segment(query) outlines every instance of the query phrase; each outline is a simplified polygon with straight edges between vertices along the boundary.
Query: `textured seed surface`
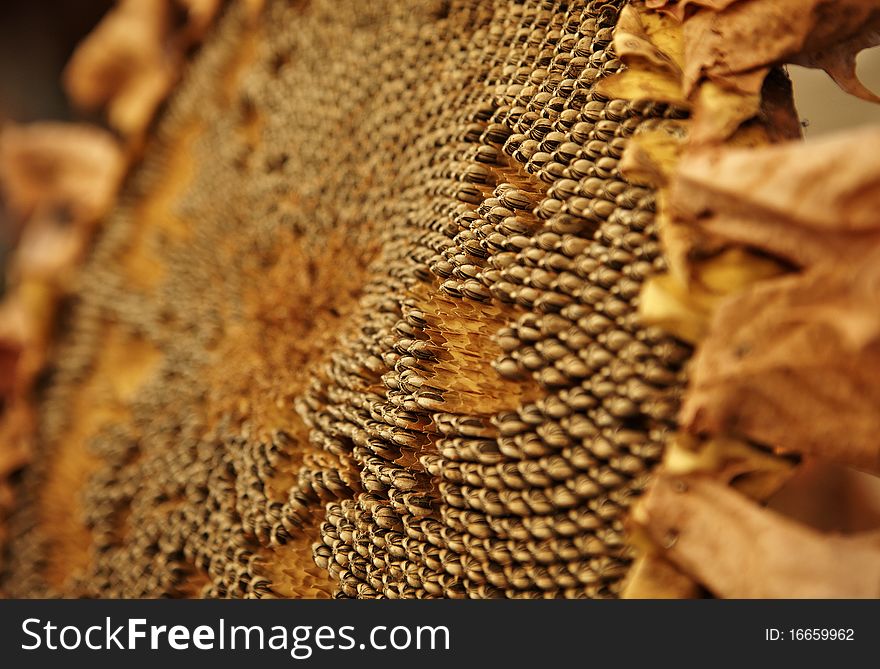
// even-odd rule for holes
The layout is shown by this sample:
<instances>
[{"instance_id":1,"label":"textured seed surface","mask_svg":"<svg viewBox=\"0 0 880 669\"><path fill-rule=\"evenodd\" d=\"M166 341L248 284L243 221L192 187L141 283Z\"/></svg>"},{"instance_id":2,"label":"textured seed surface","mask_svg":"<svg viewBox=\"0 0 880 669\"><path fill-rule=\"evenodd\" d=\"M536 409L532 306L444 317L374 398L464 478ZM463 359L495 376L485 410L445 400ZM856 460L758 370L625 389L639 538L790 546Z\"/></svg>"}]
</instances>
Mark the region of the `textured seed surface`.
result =
<instances>
[{"instance_id":1,"label":"textured seed surface","mask_svg":"<svg viewBox=\"0 0 880 669\"><path fill-rule=\"evenodd\" d=\"M621 1L518 2L313 0L269 3L255 26L234 5L196 57L92 252L59 335L55 365L40 404L39 456L24 478L3 589L18 596L403 597L608 597L617 594L630 562L621 520L662 454L663 438L673 427L688 349L638 322L636 299L643 279L664 266L655 235L652 192L626 184L616 169L623 144L639 126L678 113L665 107L603 99L590 92L594 81L620 68L609 44Z\"/></svg>"}]
</instances>

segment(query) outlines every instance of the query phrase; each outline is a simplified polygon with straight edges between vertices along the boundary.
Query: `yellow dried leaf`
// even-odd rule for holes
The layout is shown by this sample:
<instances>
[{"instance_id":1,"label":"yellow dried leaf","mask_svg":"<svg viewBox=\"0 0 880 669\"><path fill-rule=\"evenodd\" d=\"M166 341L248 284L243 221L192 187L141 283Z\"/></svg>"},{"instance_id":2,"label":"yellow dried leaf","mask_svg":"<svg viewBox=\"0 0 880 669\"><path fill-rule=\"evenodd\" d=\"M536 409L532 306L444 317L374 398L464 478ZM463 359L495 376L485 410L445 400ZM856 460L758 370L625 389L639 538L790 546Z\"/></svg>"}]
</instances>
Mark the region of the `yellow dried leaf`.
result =
<instances>
[{"instance_id":1,"label":"yellow dried leaf","mask_svg":"<svg viewBox=\"0 0 880 669\"><path fill-rule=\"evenodd\" d=\"M698 89L690 136L690 142L692 146L710 143L720 143L727 139L746 121L758 115L760 110L762 97L760 92L744 93L727 89L709 80Z\"/></svg>"},{"instance_id":2,"label":"yellow dried leaf","mask_svg":"<svg viewBox=\"0 0 880 669\"><path fill-rule=\"evenodd\" d=\"M757 255L740 248L729 248L708 260L694 262L692 269L692 276L696 285L715 295L726 295L737 292L761 280L781 275L785 272L785 268L772 259Z\"/></svg>"},{"instance_id":3,"label":"yellow dried leaf","mask_svg":"<svg viewBox=\"0 0 880 669\"><path fill-rule=\"evenodd\" d=\"M662 15L639 12L633 5L627 5L622 10L617 24L615 28L613 41L616 55L629 64L637 60L643 61L643 65L654 66L663 69L680 78L683 61L683 47L680 27L673 21Z\"/></svg>"},{"instance_id":4,"label":"yellow dried leaf","mask_svg":"<svg viewBox=\"0 0 880 669\"><path fill-rule=\"evenodd\" d=\"M619 165L620 172L630 183L659 187L667 183L679 159L686 140L686 131L683 123L664 125L662 129L636 133L627 144Z\"/></svg>"},{"instance_id":5,"label":"yellow dried leaf","mask_svg":"<svg viewBox=\"0 0 880 669\"><path fill-rule=\"evenodd\" d=\"M704 337L708 330L709 318L711 314L711 303L706 303L697 295L688 290L687 286L670 274L666 274L650 278L645 283L640 293L639 316L644 323L660 327L683 340L690 343L696 343Z\"/></svg>"},{"instance_id":6,"label":"yellow dried leaf","mask_svg":"<svg viewBox=\"0 0 880 669\"><path fill-rule=\"evenodd\" d=\"M782 269L777 262L736 249L729 249L712 257L698 260L683 258L690 253L683 247L688 242L682 241L677 251L681 254L682 270L677 273L670 273L650 278L644 285L640 296L639 311L641 318L647 323L661 327L690 343L697 343L707 334L710 316L724 297L756 282L781 273Z\"/></svg>"},{"instance_id":7,"label":"yellow dried leaf","mask_svg":"<svg viewBox=\"0 0 880 669\"><path fill-rule=\"evenodd\" d=\"M595 89L608 96L632 100L647 100L687 107L687 100L681 89L683 55L680 26L672 19L661 14L653 14L641 12L628 4L622 11L614 33L615 50L628 69L597 82Z\"/></svg>"},{"instance_id":8,"label":"yellow dried leaf","mask_svg":"<svg viewBox=\"0 0 880 669\"><path fill-rule=\"evenodd\" d=\"M594 90L608 97L629 100L645 100L655 102L663 102L686 108L690 106L683 91L679 78L669 74L664 70L644 70L633 67L601 80L596 83Z\"/></svg>"}]
</instances>

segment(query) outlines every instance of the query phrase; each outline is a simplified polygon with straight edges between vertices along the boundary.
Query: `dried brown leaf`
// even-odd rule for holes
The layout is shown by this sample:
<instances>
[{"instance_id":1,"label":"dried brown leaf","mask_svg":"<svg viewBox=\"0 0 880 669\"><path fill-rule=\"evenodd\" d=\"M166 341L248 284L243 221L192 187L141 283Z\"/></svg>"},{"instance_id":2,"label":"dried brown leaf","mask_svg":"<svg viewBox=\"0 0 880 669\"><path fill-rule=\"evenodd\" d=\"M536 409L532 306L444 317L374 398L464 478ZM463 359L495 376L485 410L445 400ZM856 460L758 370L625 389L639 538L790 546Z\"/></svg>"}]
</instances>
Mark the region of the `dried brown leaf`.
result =
<instances>
[{"instance_id":1,"label":"dried brown leaf","mask_svg":"<svg viewBox=\"0 0 880 669\"><path fill-rule=\"evenodd\" d=\"M727 88L747 93L758 93L761 80L769 67L784 63L796 63L824 69L847 91L870 100L878 99L864 88L855 77L855 57L860 50L880 43L880 8L874 0L741 0L718 8L702 9L684 21L685 60L683 85L687 95L691 94L700 82L707 79Z\"/></svg>"},{"instance_id":2,"label":"dried brown leaf","mask_svg":"<svg viewBox=\"0 0 880 669\"><path fill-rule=\"evenodd\" d=\"M684 88L683 68L687 65L683 29L679 22L661 13L637 9L635 5L626 5L614 33L615 52L628 67L625 71L598 82L598 90L606 95L635 100L652 99L693 110L689 138L691 145L716 144L728 139L747 121L760 116L764 121L782 122L785 130L798 125L787 80L776 73L768 78L773 69L769 66L737 74L735 87L729 82L707 81L689 90ZM769 94L772 104L764 107L763 98ZM779 118L767 118L765 111L770 111ZM790 94L785 101L784 91Z\"/></svg>"},{"instance_id":3,"label":"dried brown leaf","mask_svg":"<svg viewBox=\"0 0 880 669\"><path fill-rule=\"evenodd\" d=\"M668 206L675 220L698 222L700 229L720 239L750 246L799 266L805 266L830 258L844 259L860 255L866 247L880 243L880 165L880 128L868 128L814 141L789 143L749 149L714 148L689 153L683 157L671 185Z\"/></svg>"},{"instance_id":4,"label":"dried brown leaf","mask_svg":"<svg viewBox=\"0 0 880 669\"><path fill-rule=\"evenodd\" d=\"M693 577L717 596L736 598L874 598L880 596L880 532L844 537L823 535L766 510L723 484L699 475L681 476L659 475L638 506L644 529L657 545L665 548L663 555L685 573Z\"/></svg>"},{"instance_id":5,"label":"dried brown leaf","mask_svg":"<svg viewBox=\"0 0 880 669\"><path fill-rule=\"evenodd\" d=\"M671 14L681 21L687 16L689 7L695 10L701 7L708 8L719 11L740 0L646 0L645 6L650 9L656 9L665 11Z\"/></svg>"},{"instance_id":6,"label":"dried brown leaf","mask_svg":"<svg viewBox=\"0 0 880 669\"><path fill-rule=\"evenodd\" d=\"M647 553L636 559L628 575L622 595L623 599L689 599L698 597L700 593L700 588L692 579L682 573L668 561L653 553Z\"/></svg>"},{"instance_id":7,"label":"dried brown leaf","mask_svg":"<svg viewBox=\"0 0 880 669\"><path fill-rule=\"evenodd\" d=\"M123 156L118 144L109 133L92 126L46 122L27 125L7 125L0 133L0 185L7 202L20 217L27 219L36 216L50 217L66 224L93 220L101 216L112 203L124 168Z\"/></svg>"},{"instance_id":8,"label":"dried brown leaf","mask_svg":"<svg viewBox=\"0 0 880 669\"><path fill-rule=\"evenodd\" d=\"M856 262L820 264L809 271L759 283L723 302L713 317L711 328L697 353L692 367L692 382L681 412L681 425L693 434L735 433L786 451L806 452L869 471L880 472L880 362L880 247L874 247Z\"/></svg>"},{"instance_id":9,"label":"dried brown leaf","mask_svg":"<svg viewBox=\"0 0 880 669\"><path fill-rule=\"evenodd\" d=\"M65 87L72 100L81 107L91 110L106 107L109 123L124 135L136 136L145 130L158 106L168 94L178 77L187 49L205 35L219 9L219 0L119 0L118 4L105 17L93 32L77 47L64 73ZM173 25L174 4L186 10L186 20L180 25Z\"/></svg>"}]
</instances>

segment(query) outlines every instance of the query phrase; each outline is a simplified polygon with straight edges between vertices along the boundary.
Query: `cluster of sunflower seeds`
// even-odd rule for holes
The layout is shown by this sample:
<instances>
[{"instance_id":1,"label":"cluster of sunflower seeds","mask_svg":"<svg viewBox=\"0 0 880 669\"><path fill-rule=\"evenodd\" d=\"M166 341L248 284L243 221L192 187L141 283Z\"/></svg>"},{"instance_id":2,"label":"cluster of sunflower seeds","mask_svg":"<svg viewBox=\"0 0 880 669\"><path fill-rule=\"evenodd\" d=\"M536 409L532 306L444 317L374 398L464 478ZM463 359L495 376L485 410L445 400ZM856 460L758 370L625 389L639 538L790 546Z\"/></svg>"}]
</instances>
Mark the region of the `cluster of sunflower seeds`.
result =
<instances>
[{"instance_id":1,"label":"cluster of sunflower seeds","mask_svg":"<svg viewBox=\"0 0 880 669\"><path fill-rule=\"evenodd\" d=\"M680 115L675 108L605 99L593 91L595 81L621 68L610 43L622 0L428 0L382 3L270 1L256 24L234 3L188 72L83 272L40 408L39 458L25 477L4 588L17 595L300 597L609 597L617 593L630 561L621 520L657 462L674 417L689 350L638 320L638 294L644 279L664 267L653 221L654 194L621 178L616 166L629 135Z\"/></svg>"}]
</instances>

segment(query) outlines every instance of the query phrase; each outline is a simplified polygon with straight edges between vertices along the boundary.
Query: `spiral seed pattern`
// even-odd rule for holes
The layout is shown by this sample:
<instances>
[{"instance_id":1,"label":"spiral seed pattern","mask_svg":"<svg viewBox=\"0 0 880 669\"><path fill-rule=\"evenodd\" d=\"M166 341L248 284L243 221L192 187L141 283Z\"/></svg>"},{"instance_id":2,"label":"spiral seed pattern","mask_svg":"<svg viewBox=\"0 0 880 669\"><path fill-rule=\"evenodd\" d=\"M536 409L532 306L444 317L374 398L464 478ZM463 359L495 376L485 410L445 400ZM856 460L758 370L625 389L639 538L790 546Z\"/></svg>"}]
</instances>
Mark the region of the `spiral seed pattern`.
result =
<instances>
[{"instance_id":1,"label":"spiral seed pattern","mask_svg":"<svg viewBox=\"0 0 880 669\"><path fill-rule=\"evenodd\" d=\"M657 463L674 422L688 348L638 320L638 297L643 280L665 267L655 230L653 192L625 181L617 166L628 137L683 115L667 105L607 100L592 90L595 82L622 67L610 44L622 0L423 0L375 3L352 0L283 2L270 0L256 24L234 3L195 59L94 248L60 332L55 363L42 400L38 458L25 476L3 588L15 595L268 597L612 597L631 563L621 520Z\"/></svg>"}]
</instances>

